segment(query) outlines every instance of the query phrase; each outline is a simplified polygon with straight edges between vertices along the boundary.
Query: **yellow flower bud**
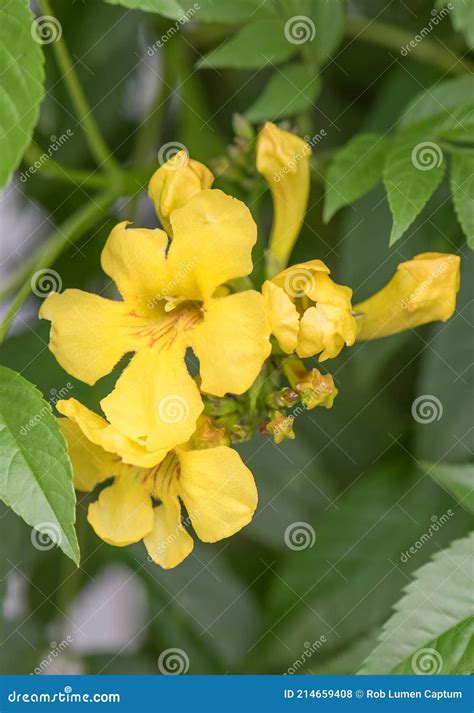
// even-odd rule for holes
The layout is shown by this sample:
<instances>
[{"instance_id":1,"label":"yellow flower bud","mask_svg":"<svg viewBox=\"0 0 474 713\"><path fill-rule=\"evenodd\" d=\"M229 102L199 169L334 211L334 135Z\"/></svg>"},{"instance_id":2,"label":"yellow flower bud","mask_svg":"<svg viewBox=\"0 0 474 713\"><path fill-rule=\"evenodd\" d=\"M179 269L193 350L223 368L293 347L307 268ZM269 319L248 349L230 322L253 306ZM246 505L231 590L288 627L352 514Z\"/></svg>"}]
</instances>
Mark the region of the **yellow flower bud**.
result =
<instances>
[{"instance_id":1,"label":"yellow flower bud","mask_svg":"<svg viewBox=\"0 0 474 713\"><path fill-rule=\"evenodd\" d=\"M269 244L270 270L273 274L286 265L302 226L307 206L310 186L310 164L311 148L302 138L283 130L268 121L259 133L257 141L257 169L267 182L272 192L274 211L273 224Z\"/></svg>"},{"instance_id":2,"label":"yellow flower bud","mask_svg":"<svg viewBox=\"0 0 474 713\"><path fill-rule=\"evenodd\" d=\"M336 284L329 276L329 270L321 260L312 260L286 269L270 281L265 282L262 291L266 301L267 312L272 332L277 339L282 350L286 353L296 352L300 357L309 357L318 354L320 361L336 357L345 344L351 347L356 337L356 323L352 313L351 300L352 292L350 288Z\"/></svg>"},{"instance_id":3,"label":"yellow flower bud","mask_svg":"<svg viewBox=\"0 0 474 713\"><path fill-rule=\"evenodd\" d=\"M171 235L171 229L169 218L172 211L183 206L200 191L210 188L214 179L212 172L205 166L199 162L189 158L185 150L178 152L154 173L149 183L148 192L153 202L159 219L167 233Z\"/></svg>"},{"instance_id":4,"label":"yellow flower bud","mask_svg":"<svg viewBox=\"0 0 474 713\"><path fill-rule=\"evenodd\" d=\"M361 315L358 324L357 340L368 340L387 336L431 322L439 320L445 321L450 318L455 309L457 292L460 284L460 258L454 254L434 253L423 253L399 265L395 274L385 287L366 300L355 306L355 311Z\"/></svg>"},{"instance_id":5,"label":"yellow flower bud","mask_svg":"<svg viewBox=\"0 0 474 713\"><path fill-rule=\"evenodd\" d=\"M298 394L305 407L310 410L318 406L328 409L332 408L335 399L338 393L333 377L329 374L323 375L318 369L314 368L308 371L302 361L296 357L291 357L285 361L283 367L284 373L292 387Z\"/></svg>"},{"instance_id":6,"label":"yellow flower bud","mask_svg":"<svg viewBox=\"0 0 474 713\"><path fill-rule=\"evenodd\" d=\"M280 444L284 440L288 439L292 440L295 438L295 434L293 430L293 425L294 419L291 415L287 415L277 410L273 415L272 419L266 424L266 429L272 436L276 444Z\"/></svg>"}]
</instances>

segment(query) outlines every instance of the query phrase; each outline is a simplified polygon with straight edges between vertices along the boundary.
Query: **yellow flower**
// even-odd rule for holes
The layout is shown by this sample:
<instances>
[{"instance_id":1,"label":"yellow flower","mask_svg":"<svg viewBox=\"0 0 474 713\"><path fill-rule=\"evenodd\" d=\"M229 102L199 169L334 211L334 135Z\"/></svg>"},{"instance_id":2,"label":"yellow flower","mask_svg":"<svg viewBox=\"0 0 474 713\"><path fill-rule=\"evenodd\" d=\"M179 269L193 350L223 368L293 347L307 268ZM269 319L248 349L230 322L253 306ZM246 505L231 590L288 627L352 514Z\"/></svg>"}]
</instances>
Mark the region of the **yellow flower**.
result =
<instances>
[{"instance_id":1,"label":"yellow flower","mask_svg":"<svg viewBox=\"0 0 474 713\"><path fill-rule=\"evenodd\" d=\"M387 336L431 322L449 319L455 310L457 293L460 283L460 259L457 255L438 253L423 253L399 265L395 274L385 287L371 297L355 306L354 310L359 314L357 340L367 340Z\"/></svg>"},{"instance_id":2,"label":"yellow flower","mask_svg":"<svg viewBox=\"0 0 474 713\"><path fill-rule=\"evenodd\" d=\"M259 133L257 141L257 169L263 176L270 187L272 193L274 212L273 223L269 246L269 256L273 263L269 267L272 274L279 271L287 263L303 223L310 191L310 164L311 148L304 140L293 134L283 130L268 121Z\"/></svg>"},{"instance_id":3,"label":"yellow flower","mask_svg":"<svg viewBox=\"0 0 474 713\"><path fill-rule=\"evenodd\" d=\"M318 354L320 361L336 357L345 344L351 347L356 337L356 323L351 310L352 289L336 284L329 276L329 270L321 260L312 260L286 269L271 280L264 283L262 291L265 299L272 332L277 339L282 350L288 354L295 352L301 357L308 357Z\"/></svg>"},{"instance_id":4,"label":"yellow flower","mask_svg":"<svg viewBox=\"0 0 474 713\"><path fill-rule=\"evenodd\" d=\"M248 275L252 269L251 251L256 239L256 226L247 207L241 202L217 190L204 189L197 192L181 207L170 211L169 216L173 237L171 241L163 230L127 229L127 222L120 223L112 231L102 253L102 268L114 281L124 300L118 301L74 289L49 295L41 307L40 316L52 321L50 348L63 368L78 379L91 384L110 372L127 352L136 352L112 391L100 404L109 422L125 436L145 446L148 450L169 449L188 440L192 434L203 405L199 390L185 363L186 350L190 347L199 361L200 384L203 392L218 396L228 393L241 394L251 386L270 352L269 329L262 295L252 290L224 296L221 286L232 279ZM151 182L156 200L162 205L164 198L155 175ZM181 200L177 192L170 203L174 205Z\"/></svg>"},{"instance_id":5,"label":"yellow flower","mask_svg":"<svg viewBox=\"0 0 474 713\"><path fill-rule=\"evenodd\" d=\"M191 198L202 190L211 188L214 178L212 172L203 164L188 157L186 152L182 150L177 153L155 172L149 183L148 192L153 202L158 216L162 225L168 234L173 234L169 218L171 214L175 209L183 207Z\"/></svg>"},{"instance_id":6,"label":"yellow flower","mask_svg":"<svg viewBox=\"0 0 474 713\"><path fill-rule=\"evenodd\" d=\"M224 445L218 445L196 450L193 440L167 453L162 451L152 454L137 443L132 443L103 419L74 399L57 403L58 411L66 417L60 419L60 424L68 442L74 473L74 481L77 489L89 492L106 479L114 477L113 483L102 490L97 500L89 506L88 519L98 536L111 545L124 546L143 540L150 556L156 563L167 569L174 567L184 560L194 548L193 539L182 523L182 504L186 507L188 518L197 536L204 542L214 542L233 535L250 522L256 508L258 496L253 476L235 450Z\"/></svg>"}]
</instances>

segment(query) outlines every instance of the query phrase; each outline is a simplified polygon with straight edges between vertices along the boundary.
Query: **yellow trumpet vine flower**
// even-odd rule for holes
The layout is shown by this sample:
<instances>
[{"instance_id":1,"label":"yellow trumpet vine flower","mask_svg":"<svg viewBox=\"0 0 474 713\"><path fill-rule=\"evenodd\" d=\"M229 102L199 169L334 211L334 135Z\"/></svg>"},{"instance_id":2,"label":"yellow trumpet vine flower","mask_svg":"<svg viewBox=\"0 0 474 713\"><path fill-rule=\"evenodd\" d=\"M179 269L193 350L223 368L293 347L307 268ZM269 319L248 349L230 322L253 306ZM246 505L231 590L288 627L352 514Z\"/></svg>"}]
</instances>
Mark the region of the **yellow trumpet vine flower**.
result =
<instances>
[{"instance_id":1,"label":"yellow trumpet vine flower","mask_svg":"<svg viewBox=\"0 0 474 713\"><path fill-rule=\"evenodd\" d=\"M130 229L125 221L113 228L102 253L101 263L104 271L115 283L123 299L111 300L75 289L67 289L63 294L51 293L40 308L40 316L52 322L50 348L63 368L73 376L91 385L110 372L126 353L136 353L117 381L115 389L100 403L108 421L125 436L141 444L149 451L168 450L190 438L204 406L196 382L189 373L185 361L186 350L190 347L198 359L201 391L217 396L228 393L242 394L252 385L271 349L263 295L253 290L222 296L222 285L231 280L248 275L252 269L251 251L257 236L256 226L247 207L240 201L214 189L199 190L191 197L177 185L172 188L161 167L152 179L151 190L163 214L168 212L162 207L184 204L168 213L172 239L162 230Z\"/></svg>"},{"instance_id":2,"label":"yellow trumpet vine flower","mask_svg":"<svg viewBox=\"0 0 474 713\"><path fill-rule=\"evenodd\" d=\"M258 172L264 177L271 190L273 201L274 216L268 251L270 259L269 271L272 275L287 265L290 255L301 229L306 211L310 187L310 168L311 146L301 138L267 121L258 136L256 162Z\"/></svg>"},{"instance_id":3,"label":"yellow trumpet vine flower","mask_svg":"<svg viewBox=\"0 0 474 713\"><path fill-rule=\"evenodd\" d=\"M460 285L460 257L452 254L434 253L424 253L416 256L411 260L399 264L395 275L380 291L354 307L355 311L359 314L357 340L368 340L387 336L431 322L439 320L447 321L454 312L456 304L456 295Z\"/></svg>"},{"instance_id":4,"label":"yellow trumpet vine flower","mask_svg":"<svg viewBox=\"0 0 474 713\"><path fill-rule=\"evenodd\" d=\"M357 329L351 306L352 289L336 284L329 276L329 269L321 260L312 260L288 268L263 285L262 291L265 298L271 330L283 351L289 354L295 352L301 357L319 356L320 361L336 357L345 345L351 346L355 342Z\"/></svg>"},{"instance_id":5,"label":"yellow trumpet vine flower","mask_svg":"<svg viewBox=\"0 0 474 713\"><path fill-rule=\"evenodd\" d=\"M88 507L88 520L99 537L111 545L122 547L142 540L154 562L167 569L175 567L189 555L194 546L193 539L182 523L182 503L186 508L189 521L199 539L205 542L215 542L233 535L250 522L256 509L258 497L253 476L236 451L224 445L212 445L204 449L196 449L193 439L169 452L162 451L151 453L138 443L134 443L99 416L74 399L57 402L58 411L67 418L59 418L60 425L67 440L73 466L75 488L88 493L107 478L114 477L113 483L102 490L97 500ZM215 442L220 444L218 433Z\"/></svg>"}]
</instances>

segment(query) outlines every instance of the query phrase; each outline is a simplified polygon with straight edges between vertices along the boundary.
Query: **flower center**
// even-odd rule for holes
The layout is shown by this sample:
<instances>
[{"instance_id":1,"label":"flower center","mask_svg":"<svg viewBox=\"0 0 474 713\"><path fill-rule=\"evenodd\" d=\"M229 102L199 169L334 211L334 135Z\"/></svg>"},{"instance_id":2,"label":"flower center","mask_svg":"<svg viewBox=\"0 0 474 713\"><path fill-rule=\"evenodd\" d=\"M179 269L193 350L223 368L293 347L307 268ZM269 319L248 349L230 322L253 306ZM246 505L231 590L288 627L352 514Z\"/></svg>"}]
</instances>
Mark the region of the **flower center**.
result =
<instances>
[{"instance_id":1,"label":"flower center","mask_svg":"<svg viewBox=\"0 0 474 713\"><path fill-rule=\"evenodd\" d=\"M201 303L187 300L178 301L174 298L174 302L168 302L167 305L172 304L161 316L154 321L150 321L144 324L134 331L136 336L147 341L149 348L153 347L157 343L161 341L163 348L170 348L177 338L193 328L202 321L204 315Z\"/></svg>"}]
</instances>

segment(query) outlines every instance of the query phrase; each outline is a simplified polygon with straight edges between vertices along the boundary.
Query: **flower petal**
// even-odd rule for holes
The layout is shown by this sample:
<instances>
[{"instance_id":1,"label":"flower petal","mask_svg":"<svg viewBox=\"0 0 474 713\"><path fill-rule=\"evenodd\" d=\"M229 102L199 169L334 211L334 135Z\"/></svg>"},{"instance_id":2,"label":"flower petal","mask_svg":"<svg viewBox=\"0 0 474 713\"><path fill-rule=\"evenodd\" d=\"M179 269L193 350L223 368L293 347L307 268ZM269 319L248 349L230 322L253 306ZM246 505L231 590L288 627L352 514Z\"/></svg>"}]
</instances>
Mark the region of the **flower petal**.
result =
<instances>
[{"instance_id":1,"label":"flower petal","mask_svg":"<svg viewBox=\"0 0 474 713\"><path fill-rule=\"evenodd\" d=\"M99 415L92 411L75 399L60 400L56 405L58 411L76 424L90 443L99 446L109 453L117 455L124 463L149 468L153 467L162 461L166 454L167 450L158 450L154 452L149 452L141 445L126 437Z\"/></svg>"},{"instance_id":2,"label":"flower petal","mask_svg":"<svg viewBox=\"0 0 474 713\"><path fill-rule=\"evenodd\" d=\"M319 361L324 361L329 358L333 358L337 356L345 345L351 346L355 342L356 330L356 323L349 310L329 305L318 304L317 306L308 308L303 315L300 321L300 330L296 352L302 358L308 357L319 354Z\"/></svg>"},{"instance_id":3,"label":"flower petal","mask_svg":"<svg viewBox=\"0 0 474 713\"><path fill-rule=\"evenodd\" d=\"M190 333L190 344L200 361L201 391L222 397L226 392L240 394L247 390L255 380L271 350L269 339L270 327L266 316L263 296L255 291L250 290L222 298L210 300L207 305L203 321Z\"/></svg>"},{"instance_id":4,"label":"flower petal","mask_svg":"<svg viewBox=\"0 0 474 713\"><path fill-rule=\"evenodd\" d=\"M101 406L111 424L130 439L138 441L150 451L169 450L178 444L186 442L195 430L197 418L204 408L196 383L189 374L184 360L185 348L182 343L176 342L170 347L159 342L151 348L142 350L134 356L118 380L115 389L101 402Z\"/></svg>"},{"instance_id":5,"label":"flower petal","mask_svg":"<svg viewBox=\"0 0 474 713\"><path fill-rule=\"evenodd\" d=\"M201 540L207 542L214 542L234 534L250 522L257 506L258 496L253 475L244 464L236 451L224 446L202 450L179 451L180 473L177 487L179 495L184 503L196 533Z\"/></svg>"},{"instance_id":6,"label":"flower petal","mask_svg":"<svg viewBox=\"0 0 474 713\"><path fill-rule=\"evenodd\" d=\"M159 304L163 299L171 279L168 268L166 257L166 252L168 245L168 237L163 230L133 229L127 229L128 221L124 221L115 226L108 238L102 253L101 262L104 272L112 278L124 299L129 305L147 315L151 309Z\"/></svg>"},{"instance_id":7,"label":"flower petal","mask_svg":"<svg viewBox=\"0 0 474 713\"><path fill-rule=\"evenodd\" d=\"M193 549L194 545L193 539L183 526L181 520L181 505L174 489L169 492L166 498L154 511L154 525L152 530L143 540L151 559L165 569L169 569L177 566L188 556Z\"/></svg>"},{"instance_id":8,"label":"flower petal","mask_svg":"<svg viewBox=\"0 0 474 713\"><path fill-rule=\"evenodd\" d=\"M61 294L51 293L43 303L40 309L39 316L52 322L50 342L50 348L59 363L68 373L86 383L92 385L100 378L109 373L125 353L134 349L135 339L133 332L136 321L124 303L107 299L75 289L68 289Z\"/></svg>"},{"instance_id":9,"label":"flower petal","mask_svg":"<svg viewBox=\"0 0 474 713\"><path fill-rule=\"evenodd\" d=\"M176 293L195 300L208 300L218 286L232 279L250 274L252 270L251 252L257 238L257 228L249 210L242 202L225 194L219 190L202 190L183 207L173 212L170 217L174 236L168 254L170 269L177 282Z\"/></svg>"},{"instance_id":10,"label":"flower petal","mask_svg":"<svg viewBox=\"0 0 474 713\"><path fill-rule=\"evenodd\" d=\"M290 353L294 352L297 344L299 328L299 317L298 312L294 304L282 288L267 280L262 287L262 292L265 299L266 307L272 333L276 338L282 350L286 353Z\"/></svg>"},{"instance_id":11,"label":"flower petal","mask_svg":"<svg viewBox=\"0 0 474 713\"><path fill-rule=\"evenodd\" d=\"M125 546L137 542L147 535L153 529L154 517L152 502L149 487L143 476L146 471L129 467L115 480L112 485L102 490L97 501L89 506L88 515L88 520L99 537L109 544L116 546Z\"/></svg>"},{"instance_id":12,"label":"flower petal","mask_svg":"<svg viewBox=\"0 0 474 713\"><path fill-rule=\"evenodd\" d=\"M119 459L115 456L87 439L78 425L67 418L59 418L59 425L67 441L69 454L73 467L74 483L75 489L85 492L91 492L97 484L118 473Z\"/></svg>"}]
</instances>

